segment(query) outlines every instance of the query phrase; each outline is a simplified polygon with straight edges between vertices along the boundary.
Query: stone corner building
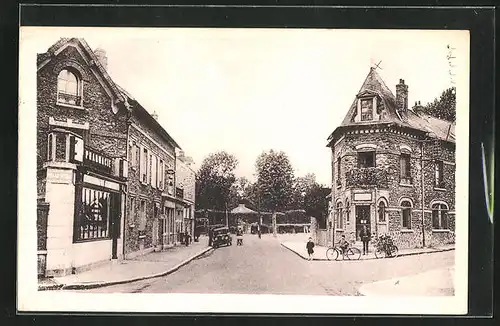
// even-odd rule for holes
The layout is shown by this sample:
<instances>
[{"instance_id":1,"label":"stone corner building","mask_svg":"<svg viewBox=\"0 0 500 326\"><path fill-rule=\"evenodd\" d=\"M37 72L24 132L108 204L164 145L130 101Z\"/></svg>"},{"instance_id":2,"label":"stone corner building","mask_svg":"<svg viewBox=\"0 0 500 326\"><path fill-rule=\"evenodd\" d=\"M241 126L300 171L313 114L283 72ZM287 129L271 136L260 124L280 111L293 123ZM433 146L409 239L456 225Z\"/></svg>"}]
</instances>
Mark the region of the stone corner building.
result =
<instances>
[{"instance_id":1,"label":"stone corner building","mask_svg":"<svg viewBox=\"0 0 500 326\"><path fill-rule=\"evenodd\" d=\"M194 196L187 202L175 192L177 152L181 148L160 124L155 114L151 115L128 93L113 81L107 71L108 57L103 49L92 50L83 38L62 38L37 57L37 220L39 275L44 276L64 275L84 270L111 259L123 259L174 245L180 242L180 227L176 227L175 210L177 204L188 206L194 203Z\"/></svg>"},{"instance_id":2,"label":"stone corner building","mask_svg":"<svg viewBox=\"0 0 500 326\"><path fill-rule=\"evenodd\" d=\"M437 245L454 242L455 220L455 124L423 114L419 101L410 109L408 105L408 86L402 78L396 86L396 97L372 67L341 125L335 129L328 139L328 145L331 149L332 175L332 187L328 228L329 242L336 242L343 233L348 240L359 241L359 233L364 225L371 231L373 237L383 234L390 234L400 248L411 248Z\"/></svg>"}]
</instances>

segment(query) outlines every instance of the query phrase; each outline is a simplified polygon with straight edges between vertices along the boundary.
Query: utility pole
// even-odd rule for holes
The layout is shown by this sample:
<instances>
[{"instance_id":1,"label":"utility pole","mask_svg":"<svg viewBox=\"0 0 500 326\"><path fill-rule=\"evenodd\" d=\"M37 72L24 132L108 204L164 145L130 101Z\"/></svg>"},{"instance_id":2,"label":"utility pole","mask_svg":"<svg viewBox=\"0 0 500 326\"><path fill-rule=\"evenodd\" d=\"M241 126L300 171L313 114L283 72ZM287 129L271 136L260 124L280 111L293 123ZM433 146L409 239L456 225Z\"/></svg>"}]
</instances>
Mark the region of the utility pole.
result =
<instances>
[{"instance_id":1,"label":"utility pole","mask_svg":"<svg viewBox=\"0 0 500 326\"><path fill-rule=\"evenodd\" d=\"M225 211L226 223L226 227L229 227L228 220L228 212L227 201L225 204Z\"/></svg>"}]
</instances>

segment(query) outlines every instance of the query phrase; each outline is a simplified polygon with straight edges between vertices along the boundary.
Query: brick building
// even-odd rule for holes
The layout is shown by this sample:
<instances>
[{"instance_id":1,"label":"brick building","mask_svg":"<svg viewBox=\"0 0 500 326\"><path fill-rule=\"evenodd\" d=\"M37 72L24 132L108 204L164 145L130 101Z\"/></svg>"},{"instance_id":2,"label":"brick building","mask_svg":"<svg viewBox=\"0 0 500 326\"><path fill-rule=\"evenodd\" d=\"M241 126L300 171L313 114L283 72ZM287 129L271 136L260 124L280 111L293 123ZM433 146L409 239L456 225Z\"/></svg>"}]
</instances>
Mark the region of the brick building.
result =
<instances>
[{"instance_id":1,"label":"brick building","mask_svg":"<svg viewBox=\"0 0 500 326\"><path fill-rule=\"evenodd\" d=\"M373 235L388 234L392 236L400 248L410 248L435 245L454 242L455 220L455 152L454 124L423 114L419 101L411 110L408 105L408 86L402 79L396 86L396 97L391 91L372 67L340 126L335 129L328 139L328 145L331 149L332 175L332 187L328 228L329 242L336 241L344 233L349 240L359 240L359 232L365 224Z\"/></svg>"},{"instance_id":2,"label":"brick building","mask_svg":"<svg viewBox=\"0 0 500 326\"><path fill-rule=\"evenodd\" d=\"M176 167L176 197L178 201L176 208L176 217L178 225L179 233L186 233L192 236L194 235L194 229L195 225L194 221L195 201L195 181L196 183L195 173L191 167L193 162L191 157L186 157L183 151L179 151L177 156Z\"/></svg>"},{"instance_id":3,"label":"brick building","mask_svg":"<svg viewBox=\"0 0 500 326\"><path fill-rule=\"evenodd\" d=\"M62 38L45 52L37 55L37 122L38 256L40 274L48 276L63 275L80 271L111 259L121 259L179 243L175 222L175 204L185 202L175 196L176 152L179 146L157 121L129 94L112 80L107 72L107 59L105 51L101 49L92 50L82 38Z\"/></svg>"}]
</instances>

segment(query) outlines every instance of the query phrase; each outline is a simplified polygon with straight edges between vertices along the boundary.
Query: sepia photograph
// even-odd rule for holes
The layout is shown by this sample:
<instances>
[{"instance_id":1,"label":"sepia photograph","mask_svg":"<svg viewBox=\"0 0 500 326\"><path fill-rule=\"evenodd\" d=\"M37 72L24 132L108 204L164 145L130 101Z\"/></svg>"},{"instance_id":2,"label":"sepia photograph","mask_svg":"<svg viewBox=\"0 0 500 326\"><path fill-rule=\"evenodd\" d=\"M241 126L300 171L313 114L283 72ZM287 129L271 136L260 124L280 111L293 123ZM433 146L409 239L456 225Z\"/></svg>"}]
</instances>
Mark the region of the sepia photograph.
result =
<instances>
[{"instance_id":1,"label":"sepia photograph","mask_svg":"<svg viewBox=\"0 0 500 326\"><path fill-rule=\"evenodd\" d=\"M178 28L20 27L20 106L19 111L20 199L26 206L18 217L19 233L18 278L20 307L43 311L181 312L400 313L464 314L467 310L469 91L469 35L467 31L433 30Z\"/></svg>"}]
</instances>

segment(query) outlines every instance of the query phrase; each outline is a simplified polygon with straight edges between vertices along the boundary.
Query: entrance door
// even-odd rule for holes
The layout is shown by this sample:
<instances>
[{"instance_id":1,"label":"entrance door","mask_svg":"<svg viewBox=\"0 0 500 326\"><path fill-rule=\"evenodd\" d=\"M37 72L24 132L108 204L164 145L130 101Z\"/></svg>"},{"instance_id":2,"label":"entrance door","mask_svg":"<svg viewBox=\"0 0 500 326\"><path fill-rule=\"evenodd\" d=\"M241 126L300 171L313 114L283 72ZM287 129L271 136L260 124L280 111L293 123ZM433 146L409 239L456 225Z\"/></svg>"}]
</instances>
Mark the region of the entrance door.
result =
<instances>
[{"instance_id":1,"label":"entrance door","mask_svg":"<svg viewBox=\"0 0 500 326\"><path fill-rule=\"evenodd\" d=\"M370 206L368 205L357 205L356 208L356 241L361 241L359 234L363 227L364 226L366 226L369 231L371 231L370 218Z\"/></svg>"},{"instance_id":2,"label":"entrance door","mask_svg":"<svg viewBox=\"0 0 500 326\"><path fill-rule=\"evenodd\" d=\"M164 240L164 235L163 235L165 231L165 219L163 218L160 219L159 220L158 236L159 242L159 246L160 244L163 248L164 243L165 245Z\"/></svg>"},{"instance_id":3,"label":"entrance door","mask_svg":"<svg viewBox=\"0 0 500 326\"><path fill-rule=\"evenodd\" d=\"M116 193L110 193L110 213L111 225L112 247L112 259L118 259L117 255L118 239L120 236L120 226L121 222L120 220L121 214L120 199L120 195Z\"/></svg>"}]
</instances>

